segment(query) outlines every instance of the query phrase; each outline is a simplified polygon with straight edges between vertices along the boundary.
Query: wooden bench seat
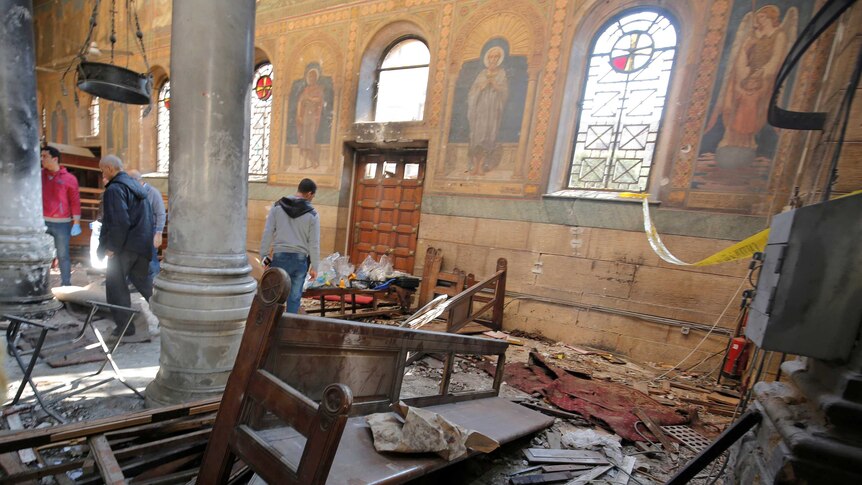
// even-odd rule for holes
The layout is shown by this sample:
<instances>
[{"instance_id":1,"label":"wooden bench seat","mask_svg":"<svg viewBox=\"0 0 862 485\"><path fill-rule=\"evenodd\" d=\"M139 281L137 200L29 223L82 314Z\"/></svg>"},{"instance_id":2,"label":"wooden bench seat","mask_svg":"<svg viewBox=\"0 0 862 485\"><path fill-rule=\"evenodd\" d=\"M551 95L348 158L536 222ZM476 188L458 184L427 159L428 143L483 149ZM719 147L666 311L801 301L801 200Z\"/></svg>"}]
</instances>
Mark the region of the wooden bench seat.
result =
<instances>
[{"instance_id":1,"label":"wooden bench seat","mask_svg":"<svg viewBox=\"0 0 862 485\"><path fill-rule=\"evenodd\" d=\"M433 454L414 454L378 453L374 448L370 429L363 416L349 418L345 427L326 483L331 485L356 483L369 484L381 484L402 483L454 463ZM488 398L426 407L422 409L436 412L451 422L480 432L503 444L545 428L553 423L553 418L533 412L524 407L501 398ZM304 437L290 428L272 428L259 434L290 463L298 464L306 441ZM474 455L470 453L461 459Z\"/></svg>"}]
</instances>

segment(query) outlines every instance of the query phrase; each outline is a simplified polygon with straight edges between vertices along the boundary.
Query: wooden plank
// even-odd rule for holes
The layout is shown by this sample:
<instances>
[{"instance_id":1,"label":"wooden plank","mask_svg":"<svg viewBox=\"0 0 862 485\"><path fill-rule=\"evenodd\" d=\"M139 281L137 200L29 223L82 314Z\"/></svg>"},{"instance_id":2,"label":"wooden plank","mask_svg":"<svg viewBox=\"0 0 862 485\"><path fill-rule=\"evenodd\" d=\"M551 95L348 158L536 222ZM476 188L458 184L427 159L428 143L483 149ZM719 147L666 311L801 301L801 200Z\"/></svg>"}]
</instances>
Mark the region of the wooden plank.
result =
<instances>
[{"instance_id":1,"label":"wooden plank","mask_svg":"<svg viewBox=\"0 0 862 485\"><path fill-rule=\"evenodd\" d=\"M149 454L171 448L175 448L184 445L206 443L211 433L211 429L205 429L156 441L145 443L115 451L115 457L120 460L145 454Z\"/></svg>"},{"instance_id":2,"label":"wooden plank","mask_svg":"<svg viewBox=\"0 0 862 485\"><path fill-rule=\"evenodd\" d=\"M168 474L174 473L182 469L187 465L196 461L203 455L203 451L200 452L180 457L170 461L159 464L149 469L144 471L135 477L135 484L140 480L145 480L159 477Z\"/></svg>"},{"instance_id":3,"label":"wooden plank","mask_svg":"<svg viewBox=\"0 0 862 485\"><path fill-rule=\"evenodd\" d=\"M165 421L179 417L198 415L213 412L219 409L221 397L148 410L135 413L53 427L16 431L12 430L0 432L0 453L19 450L25 448L39 447L78 438L83 438L112 431L119 430L150 423Z\"/></svg>"},{"instance_id":4,"label":"wooden plank","mask_svg":"<svg viewBox=\"0 0 862 485\"><path fill-rule=\"evenodd\" d=\"M533 448L522 450L530 463L546 463L603 465L609 463L606 457L602 454L598 452L586 450L580 450Z\"/></svg>"},{"instance_id":5,"label":"wooden plank","mask_svg":"<svg viewBox=\"0 0 862 485\"><path fill-rule=\"evenodd\" d=\"M708 390L697 387L681 383L674 381L670 381L669 385L674 388L700 393L704 393L708 392Z\"/></svg>"},{"instance_id":6,"label":"wooden plank","mask_svg":"<svg viewBox=\"0 0 862 485\"><path fill-rule=\"evenodd\" d=\"M649 430L661 443L665 451L671 454L674 450L670 441L661 428L642 410L636 407L633 412L646 426Z\"/></svg>"},{"instance_id":7,"label":"wooden plank","mask_svg":"<svg viewBox=\"0 0 862 485\"><path fill-rule=\"evenodd\" d=\"M180 483L188 483L198 475L199 469L191 469L161 476L150 479L138 481L137 478L133 483L136 485L172 485Z\"/></svg>"},{"instance_id":8,"label":"wooden plank","mask_svg":"<svg viewBox=\"0 0 862 485\"><path fill-rule=\"evenodd\" d=\"M561 418L574 420L588 424L590 423L580 415L554 408L547 407L540 404L525 402L519 402L520 405L533 409L548 415Z\"/></svg>"},{"instance_id":9,"label":"wooden plank","mask_svg":"<svg viewBox=\"0 0 862 485\"><path fill-rule=\"evenodd\" d=\"M583 475L582 475L574 480L567 482L566 481L566 485L580 485L589 483L593 480L599 477L613 468L610 464L609 466L598 467Z\"/></svg>"},{"instance_id":10,"label":"wooden plank","mask_svg":"<svg viewBox=\"0 0 862 485\"><path fill-rule=\"evenodd\" d=\"M636 456L626 456L621 464L617 468L617 472L612 484L615 485L626 485L628 484L636 462Z\"/></svg>"},{"instance_id":11,"label":"wooden plank","mask_svg":"<svg viewBox=\"0 0 862 485\"><path fill-rule=\"evenodd\" d=\"M134 477L141 473L151 469L164 463L172 462L186 456L203 454L206 447L206 443L199 443L185 447L151 454L126 463L122 467L123 474L129 477ZM102 483L100 477L94 476L86 479L81 478L77 481L78 485L94 485ZM206 483L202 481L198 483Z\"/></svg>"},{"instance_id":12,"label":"wooden plank","mask_svg":"<svg viewBox=\"0 0 862 485\"><path fill-rule=\"evenodd\" d=\"M547 473L519 476L510 478L510 483L513 485L519 485L540 484L558 482L578 477L589 472L586 470L582 470L580 471L568 471Z\"/></svg>"},{"instance_id":13,"label":"wooden plank","mask_svg":"<svg viewBox=\"0 0 862 485\"><path fill-rule=\"evenodd\" d=\"M11 414L6 417L7 423L11 432L25 430L20 417L18 414ZM33 450L29 448L23 448L18 450L18 454L22 463L27 464L35 462L37 459Z\"/></svg>"},{"instance_id":14,"label":"wooden plank","mask_svg":"<svg viewBox=\"0 0 862 485\"><path fill-rule=\"evenodd\" d=\"M184 417L161 422L148 424L105 433L111 443L115 445L117 441L127 438L134 438L139 440L143 438L152 438L192 430L196 430L204 426L209 427L214 423L216 417L215 413L206 416L195 418Z\"/></svg>"},{"instance_id":15,"label":"wooden plank","mask_svg":"<svg viewBox=\"0 0 862 485\"><path fill-rule=\"evenodd\" d=\"M88 439L88 443L92 454L98 466L100 475L104 482L109 485L125 483L125 477L113 453L105 435L99 435Z\"/></svg>"},{"instance_id":16,"label":"wooden plank","mask_svg":"<svg viewBox=\"0 0 862 485\"><path fill-rule=\"evenodd\" d=\"M593 467L585 465L542 465L542 470L547 473L569 471L584 471L589 470Z\"/></svg>"},{"instance_id":17,"label":"wooden plank","mask_svg":"<svg viewBox=\"0 0 862 485\"><path fill-rule=\"evenodd\" d=\"M85 461L84 459L78 459L69 462L48 466L44 468L28 469L23 469L14 473L7 470L9 474L3 478L3 483L14 484L12 483L38 484L40 478L48 476L59 476L67 471L76 469L83 468ZM1 462L4 456L13 454L12 453L0 455Z\"/></svg>"},{"instance_id":18,"label":"wooden plank","mask_svg":"<svg viewBox=\"0 0 862 485\"><path fill-rule=\"evenodd\" d=\"M22 463L18 454L12 452L8 453L0 454L0 468L1 466L7 475L3 478L3 483L23 483L27 485L38 485L39 482L32 478L14 479L13 478L27 471L27 467Z\"/></svg>"},{"instance_id":19,"label":"wooden plank","mask_svg":"<svg viewBox=\"0 0 862 485\"><path fill-rule=\"evenodd\" d=\"M707 397L710 401L714 401L720 404L731 406L737 406L740 399L731 397L725 396L716 392L711 392Z\"/></svg>"}]
</instances>

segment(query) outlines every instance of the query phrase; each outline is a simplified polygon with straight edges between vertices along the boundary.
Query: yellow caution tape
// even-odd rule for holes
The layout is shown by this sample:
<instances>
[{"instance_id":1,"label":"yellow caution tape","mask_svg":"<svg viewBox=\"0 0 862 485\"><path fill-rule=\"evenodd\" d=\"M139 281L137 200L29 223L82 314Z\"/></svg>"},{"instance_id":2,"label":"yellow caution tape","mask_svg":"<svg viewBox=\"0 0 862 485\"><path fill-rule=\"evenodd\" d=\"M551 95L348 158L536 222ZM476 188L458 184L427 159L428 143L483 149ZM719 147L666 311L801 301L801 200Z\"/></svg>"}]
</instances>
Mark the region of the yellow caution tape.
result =
<instances>
[{"instance_id":1,"label":"yellow caution tape","mask_svg":"<svg viewBox=\"0 0 862 485\"><path fill-rule=\"evenodd\" d=\"M754 253L763 251L768 239L769 229L766 229L704 259L694 263L685 262L674 256L664 244L651 220L648 199L648 194L634 193L620 193L619 197L642 199L643 203L644 229L649 243L654 252L663 260L672 264L687 266L704 266L750 258Z\"/></svg>"},{"instance_id":2,"label":"yellow caution tape","mask_svg":"<svg viewBox=\"0 0 862 485\"><path fill-rule=\"evenodd\" d=\"M768 242L769 229L766 229L706 258L695 263L687 263L675 257L663 243L656 229L651 220L648 201L648 194L625 192L617 195L624 198L643 199L644 229L650 245L656 254L663 260L672 264L688 266L706 266L749 258L756 252L763 252ZM862 189L835 198L842 198L862 194Z\"/></svg>"}]
</instances>

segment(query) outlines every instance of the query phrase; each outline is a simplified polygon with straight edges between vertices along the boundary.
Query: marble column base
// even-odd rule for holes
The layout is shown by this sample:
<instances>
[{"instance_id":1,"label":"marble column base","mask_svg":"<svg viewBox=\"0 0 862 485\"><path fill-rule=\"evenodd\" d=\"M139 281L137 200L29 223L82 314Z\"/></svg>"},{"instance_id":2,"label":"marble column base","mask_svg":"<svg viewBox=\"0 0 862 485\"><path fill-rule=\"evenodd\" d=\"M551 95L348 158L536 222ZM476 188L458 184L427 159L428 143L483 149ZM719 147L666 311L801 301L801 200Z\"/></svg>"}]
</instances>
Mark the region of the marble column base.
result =
<instances>
[{"instance_id":1,"label":"marble column base","mask_svg":"<svg viewBox=\"0 0 862 485\"><path fill-rule=\"evenodd\" d=\"M146 388L147 405L152 407L175 404L217 396L223 392L239 348L248 311L258 284L249 275L250 267L229 269L197 268L165 263L154 284L155 290L150 302L151 311L159 318L161 329L161 344L160 367L156 377Z\"/></svg>"}]
</instances>

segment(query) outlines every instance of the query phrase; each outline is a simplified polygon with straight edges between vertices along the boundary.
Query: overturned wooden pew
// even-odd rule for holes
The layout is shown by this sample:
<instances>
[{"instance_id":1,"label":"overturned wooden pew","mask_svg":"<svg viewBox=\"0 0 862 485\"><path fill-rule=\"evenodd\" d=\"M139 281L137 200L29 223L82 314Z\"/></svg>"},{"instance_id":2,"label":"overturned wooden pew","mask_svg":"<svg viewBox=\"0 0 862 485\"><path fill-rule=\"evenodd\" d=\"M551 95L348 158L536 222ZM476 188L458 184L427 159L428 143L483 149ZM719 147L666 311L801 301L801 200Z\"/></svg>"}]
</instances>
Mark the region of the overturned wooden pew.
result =
<instances>
[{"instance_id":1,"label":"overturned wooden pew","mask_svg":"<svg viewBox=\"0 0 862 485\"><path fill-rule=\"evenodd\" d=\"M226 483L235 456L270 483L324 484L359 483L402 483L452 463L437 456L377 453L365 416L372 413L386 412L401 399L401 388L408 355L419 352L445 355L443 374L437 394L403 399L406 404L435 412L452 422L505 443L550 426L553 419L498 397L502 378L497 376L489 388L455 393L449 389L456 355L495 356L500 377L508 343L489 339L381 326L283 313L288 283L282 270L272 269L265 274L249 315L243 340L201 468L198 483Z\"/></svg>"}]
</instances>

